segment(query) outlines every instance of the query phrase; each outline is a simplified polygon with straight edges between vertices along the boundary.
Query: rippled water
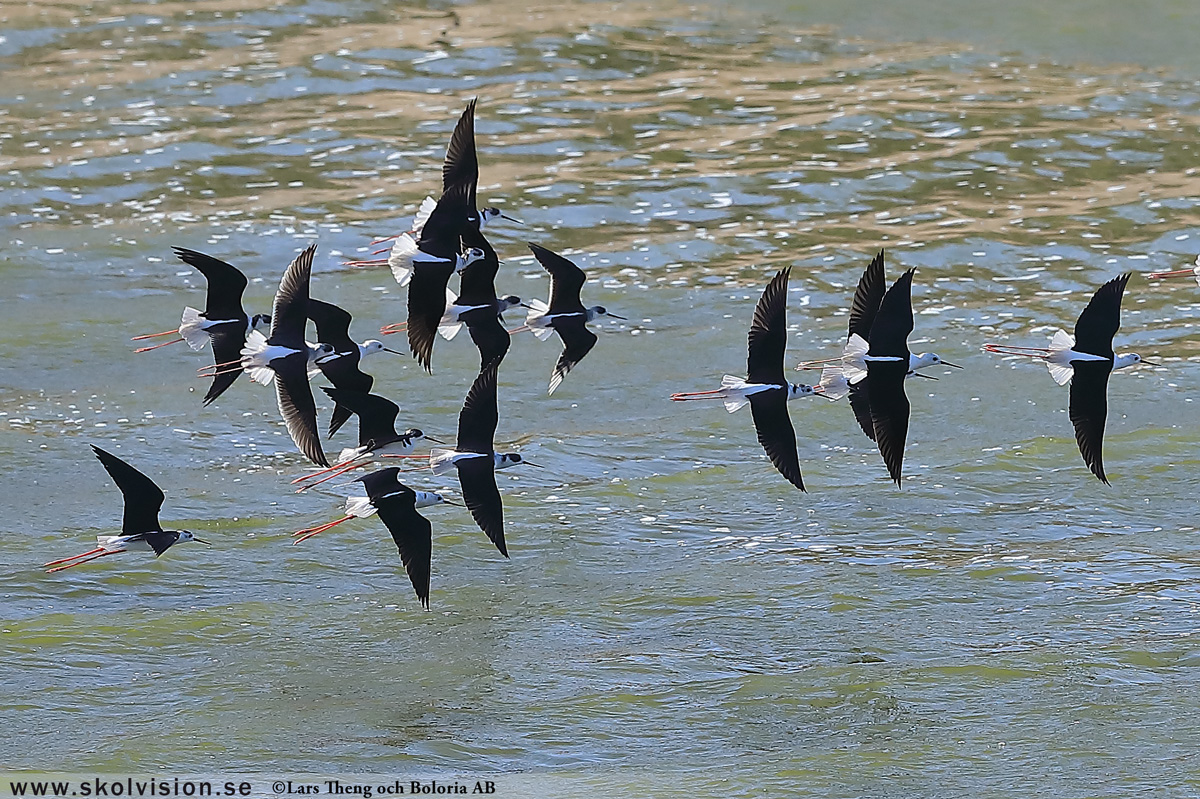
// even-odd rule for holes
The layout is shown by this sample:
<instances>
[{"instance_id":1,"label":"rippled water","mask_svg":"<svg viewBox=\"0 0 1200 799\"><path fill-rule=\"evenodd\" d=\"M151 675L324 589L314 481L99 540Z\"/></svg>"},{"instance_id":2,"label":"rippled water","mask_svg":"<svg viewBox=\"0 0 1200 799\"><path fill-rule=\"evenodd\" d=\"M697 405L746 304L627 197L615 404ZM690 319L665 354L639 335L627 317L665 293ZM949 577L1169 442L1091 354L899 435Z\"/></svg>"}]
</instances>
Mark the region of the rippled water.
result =
<instances>
[{"instance_id":1,"label":"rippled water","mask_svg":"<svg viewBox=\"0 0 1200 799\"><path fill-rule=\"evenodd\" d=\"M1195 553L1197 286L1132 279L1117 343L1165 364L1113 376L1106 453L1111 489L1091 478L1077 455L1061 389L1039 367L980 354L981 343L1042 344L1053 326L1070 326L1094 287L1117 273L1187 266L1200 248L1197 85L1131 68L1074 68L953 46L848 40L791 18L767 23L673 5L517 4L217 2L0 5L0 223L4 229L0 451L11 470L1 499L0 720L19 733L0 741L0 760L17 769L226 771L512 773L551 779L551 795L646 795L663 784L707 795L950 796L1189 794L1196 786L1199 561ZM480 197L527 222L496 231L505 292L544 297L548 286L522 241L569 251L594 277L584 296L632 319L599 323L601 342L552 398L544 390L557 345L518 340L501 370L499 440L549 468L502 474L512 561L502 560L459 508L435 509L432 612L421 612L380 523L365 519L292 548L287 533L337 515L346 488L296 496L286 482L303 468L265 392L243 380L208 410L193 371L209 359L175 347L135 356L129 336L166 329L203 296L197 274L171 257L172 244L230 259L252 276L246 306L265 310L285 263L310 240L320 241L313 294L352 308L359 338L403 316L403 294L386 272L340 265L370 253L372 237L397 232L438 180L446 139L466 99L479 95ZM759 290L775 270L792 264L790 360L837 353L856 276L879 246L889 249L889 277L917 266L915 345L968 368L909 388L913 411L904 489L897 490L843 403L792 402L809 494L796 493L764 461L747 414L674 406L664 398L744 369L746 328ZM47 577L37 565L75 552L119 523L120 498L86 444L105 445L153 475L168 492L163 517L217 543L176 548L158 562L129 556ZM449 436L478 359L466 339L438 343L433 379L405 359L376 355L366 365L409 423Z\"/></svg>"}]
</instances>

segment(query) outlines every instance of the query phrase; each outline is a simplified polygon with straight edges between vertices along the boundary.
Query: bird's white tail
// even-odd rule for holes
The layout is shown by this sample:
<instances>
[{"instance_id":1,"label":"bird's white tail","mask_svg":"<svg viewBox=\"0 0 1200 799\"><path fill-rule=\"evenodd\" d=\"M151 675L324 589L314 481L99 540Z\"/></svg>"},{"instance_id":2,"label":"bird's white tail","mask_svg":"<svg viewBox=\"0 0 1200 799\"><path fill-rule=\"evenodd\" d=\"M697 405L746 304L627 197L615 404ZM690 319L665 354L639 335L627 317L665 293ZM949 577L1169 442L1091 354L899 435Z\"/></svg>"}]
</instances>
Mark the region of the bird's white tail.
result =
<instances>
[{"instance_id":1,"label":"bird's white tail","mask_svg":"<svg viewBox=\"0 0 1200 799\"><path fill-rule=\"evenodd\" d=\"M554 333L553 328L544 323L544 318L549 310L548 304L535 298L528 301L529 309L526 316L526 327L540 340L545 341Z\"/></svg>"},{"instance_id":2,"label":"bird's white tail","mask_svg":"<svg viewBox=\"0 0 1200 799\"><path fill-rule=\"evenodd\" d=\"M1065 353L1073 348L1075 342L1073 337L1061 329L1057 329L1053 335L1050 345L1050 353L1045 360L1048 369L1052 377L1058 385L1066 385L1073 376L1073 369Z\"/></svg>"},{"instance_id":3,"label":"bird's white tail","mask_svg":"<svg viewBox=\"0 0 1200 799\"><path fill-rule=\"evenodd\" d=\"M263 356L268 347L267 339L261 331L253 330L248 335L244 346L241 352L243 369L248 373L254 381L264 385L270 385L275 377L275 371L269 367L269 360Z\"/></svg>"},{"instance_id":4,"label":"bird's white tail","mask_svg":"<svg viewBox=\"0 0 1200 799\"><path fill-rule=\"evenodd\" d=\"M191 349L198 351L203 349L209 342L209 337L207 333L201 326L204 320L199 310L186 306L183 312L179 329L179 334L188 344Z\"/></svg>"},{"instance_id":5,"label":"bird's white tail","mask_svg":"<svg viewBox=\"0 0 1200 799\"><path fill-rule=\"evenodd\" d=\"M434 474L439 475L452 471L454 468L454 458L458 454L455 450L450 450L434 448L430 452L430 468Z\"/></svg>"},{"instance_id":6,"label":"bird's white tail","mask_svg":"<svg viewBox=\"0 0 1200 799\"><path fill-rule=\"evenodd\" d=\"M359 456L364 454L364 448L360 447L354 447L350 448L345 448L340 452L334 466L345 464Z\"/></svg>"},{"instance_id":7,"label":"bird's white tail","mask_svg":"<svg viewBox=\"0 0 1200 799\"><path fill-rule=\"evenodd\" d=\"M839 400L848 395L850 385L844 374L842 367L838 366L829 366L822 370L821 379L816 388L817 393L834 401Z\"/></svg>"},{"instance_id":8,"label":"bird's white tail","mask_svg":"<svg viewBox=\"0 0 1200 799\"><path fill-rule=\"evenodd\" d=\"M724 408L730 413L734 413L749 404L749 400L740 390L745 388L747 384L744 379L727 374L722 377L721 386Z\"/></svg>"},{"instance_id":9,"label":"bird's white tail","mask_svg":"<svg viewBox=\"0 0 1200 799\"><path fill-rule=\"evenodd\" d=\"M375 514L375 509L367 496L351 496L346 498L345 507L345 514L361 518Z\"/></svg>"},{"instance_id":10,"label":"bird's white tail","mask_svg":"<svg viewBox=\"0 0 1200 799\"><path fill-rule=\"evenodd\" d=\"M457 321L458 317L454 310L457 300L457 298L453 291L447 288L446 293L446 311L439 323L438 332L444 339L448 341L453 340L461 329L463 324Z\"/></svg>"},{"instance_id":11,"label":"bird's white tail","mask_svg":"<svg viewBox=\"0 0 1200 799\"><path fill-rule=\"evenodd\" d=\"M413 259L418 251L417 241L408 233L403 233L396 239L388 259L388 264L395 279L399 285L406 286L410 282L413 272Z\"/></svg>"},{"instance_id":12,"label":"bird's white tail","mask_svg":"<svg viewBox=\"0 0 1200 799\"><path fill-rule=\"evenodd\" d=\"M869 350L869 343L857 334L851 335L844 348L842 356L842 372L843 376L849 384L856 384L867 377L865 357Z\"/></svg>"}]
</instances>

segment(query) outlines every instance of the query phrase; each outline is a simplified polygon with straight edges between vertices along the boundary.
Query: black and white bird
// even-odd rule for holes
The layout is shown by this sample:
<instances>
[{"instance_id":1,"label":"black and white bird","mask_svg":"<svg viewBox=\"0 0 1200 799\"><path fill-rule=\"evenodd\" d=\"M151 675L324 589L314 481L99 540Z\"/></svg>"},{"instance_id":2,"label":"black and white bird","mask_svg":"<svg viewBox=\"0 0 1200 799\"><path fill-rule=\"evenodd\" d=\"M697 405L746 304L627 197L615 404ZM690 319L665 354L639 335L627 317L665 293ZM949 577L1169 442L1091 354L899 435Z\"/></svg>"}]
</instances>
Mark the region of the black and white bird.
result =
<instances>
[{"instance_id":1,"label":"black and white bird","mask_svg":"<svg viewBox=\"0 0 1200 799\"><path fill-rule=\"evenodd\" d=\"M497 373L500 361L496 359L485 366L476 377L468 393L459 416L458 435L454 450L431 450L430 465L435 474L442 474L454 467L458 473L463 499L476 523L504 556L508 557L504 533L503 508L495 477L495 470L522 463L533 465L515 453L500 454L494 450L494 436L498 424Z\"/></svg>"},{"instance_id":2,"label":"black and white bird","mask_svg":"<svg viewBox=\"0 0 1200 799\"><path fill-rule=\"evenodd\" d=\"M915 269L908 269L892 286L883 297L870 328L868 351L861 357L866 367L867 393L874 439L893 481L900 487L904 451L906 443L910 412L910 405L904 390L904 383L909 374L912 354L908 348L907 338L914 328L911 300L911 286Z\"/></svg>"},{"instance_id":3,"label":"black and white bird","mask_svg":"<svg viewBox=\"0 0 1200 799\"><path fill-rule=\"evenodd\" d=\"M354 518L367 518L377 513L379 509L372 501L372 497L368 494L367 496L355 495L345 498L345 515L333 521L296 531L293 535L295 545ZM429 507L441 504L456 505L435 492L415 491L415 508ZM395 467L389 467L357 479L365 484L369 479L378 480L375 475L386 473L396 475L401 471Z\"/></svg>"},{"instance_id":4,"label":"black and white bird","mask_svg":"<svg viewBox=\"0 0 1200 799\"><path fill-rule=\"evenodd\" d=\"M568 373L591 351L598 339L587 327L586 323L604 315L624 321L625 317L610 313L604 306L584 307L579 296L587 276L576 264L560 255L530 242L529 247L538 261L551 276L551 290L548 304L535 299L529 301L526 323L515 332L529 330L540 340L545 340L556 332L565 346L555 366L548 385L548 393L552 395Z\"/></svg>"},{"instance_id":5,"label":"black and white bird","mask_svg":"<svg viewBox=\"0 0 1200 799\"><path fill-rule=\"evenodd\" d=\"M304 338L308 315L310 275L316 247L314 242L292 261L285 272L274 300L270 337L265 337L257 330L251 334L242 352L242 367L257 383L275 383L278 406L291 438L302 453L315 464L329 466L320 442L315 404L308 380L309 361L313 354ZM317 358L334 350L328 344L318 348Z\"/></svg>"},{"instance_id":6,"label":"black and white bird","mask_svg":"<svg viewBox=\"0 0 1200 799\"><path fill-rule=\"evenodd\" d=\"M337 388L365 393L369 393L373 385L373 377L360 369L360 360L373 353L383 351L398 354L403 354L389 349L379 340L369 339L359 344L352 339L349 333L352 315L334 304L310 298L308 305L308 318L315 322L318 344L328 344L333 351L316 359L316 365L324 376ZM351 410L341 405L335 405L327 435L331 437L351 417Z\"/></svg>"},{"instance_id":7,"label":"black and white bird","mask_svg":"<svg viewBox=\"0 0 1200 799\"><path fill-rule=\"evenodd\" d=\"M175 246L174 251L179 259L200 271L207 280L206 302L204 311L185 306L179 328L161 333L136 336L135 341L174 335L179 336L164 343L137 349L138 354L185 340L191 349L199 351L211 341L215 364L200 370L202 378L213 377L213 382L204 398L203 405L209 405L234 383L241 370L221 370L238 362L241 349L251 331L270 328L270 315L263 314L247 315L242 306L242 297L248 282L244 274L232 265L203 253Z\"/></svg>"},{"instance_id":8,"label":"black and white bird","mask_svg":"<svg viewBox=\"0 0 1200 799\"><path fill-rule=\"evenodd\" d=\"M188 531L163 530L158 515L165 497L163 492L149 477L119 458L93 445L92 449L124 496L124 508L121 534L97 536L97 548L77 555L43 564L49 573L65 570L99 558L128 551L152 551L156 558L176 543L192 541L208 544Z\"/></svg>"},{"instance_id":9,"label":"black and white bird","mask_svg":"<svg viewBox=\"0 0 1200 799\"><path fill-rule=\"evenodd\" d=\"M338 405L359 417L359 447L342 449L333 466L292 480L293 484L327 475L307 485L298 491L307 490L352 469L360 467L377 456L390 455L410 455L419 441L424 440L440 443L436 438L426 436L420 429L411 428L402 433L396 432L395 425L400 409L395 403L379 395L321 386L322 390Z\"/></svg>"},{"instance_id":10,"label":"black and white bird","mask_svg":"<svg viewBox=\"0 0 1200 799\"><path fill-rule=\"evenodd\" d=\"M768 283L756 305L748 337L748 354L747 377L745 381L730 375L724 375L721 388L710 391L676 393L670 398L675 401L710 399L722 399L728 411L733 412L746 404L750 404L757 437L775 468L798 489L805 491L798 456L796 435L787 411L787 402L797 397L822 393L817 387L800 384L790 384L784 380L784 353L786 345L786 304L790 267L782 270Z\"/></svg>"},{"instance_id":11,"label":"black and white bird","mask_svg":"<svg viewBox=\"0 0 1200 799\"><path fill-rule=\"evenodd\" d=\"M1006 355L1038 358L1045 362L1054 380L1061 386L1070 381L1069 412L1079 450L1084 461L1094 475L1105 484L1109 484L1103 465L1103 439L1107 415L1107 386L1112 371L1142 364L1158 366L1135 353L1115 354L1113 340L1120 324L1120 311L1122 296L1132 273L1125 273L1107 282L1097 290L1077 320L1073 337L1060 329L1055 332L1048 347L1044 348L991 344L984 344L985 351Z\"/></svg>"},{"instance_id":12,"label":"black and white bird","mask_svg":"<svg viewBox=\"0 0 1200 799\"><path fill-rule=\"evenodd\" d=\"M845 381L837 393L843 395L848 394L850 406L863 433L874 442L875 437L869 402L868 379L865 357L869 348L870 331L886 291L884 264L884 251L880 250L861 276L856 288L849 315L847 341L841 357L834 359L811 361L799 364L796 369L824 368L823 378L833 368L839 369ZM918 371L938 365L961 369L959 365L944 360L936 353L910 354L907 378L938 379ZM836 398L831 390L825 395Z\"/></svg>"},{"instance_id":13,"label":"black and white bird","mask_svg":"<svg viewBox=\"0 0 1200 799\"><path fill-rule=\"evenodd\" d=\"M420 507L436 504L442 500L438 495L415 491L398 480L398 468L390 467L359 478L366 490L368 500L390 533L397 548L402 562L421 605L427 609L429 605L432 548L431 523L416 510Z\"/></svg>"}]
</instances>

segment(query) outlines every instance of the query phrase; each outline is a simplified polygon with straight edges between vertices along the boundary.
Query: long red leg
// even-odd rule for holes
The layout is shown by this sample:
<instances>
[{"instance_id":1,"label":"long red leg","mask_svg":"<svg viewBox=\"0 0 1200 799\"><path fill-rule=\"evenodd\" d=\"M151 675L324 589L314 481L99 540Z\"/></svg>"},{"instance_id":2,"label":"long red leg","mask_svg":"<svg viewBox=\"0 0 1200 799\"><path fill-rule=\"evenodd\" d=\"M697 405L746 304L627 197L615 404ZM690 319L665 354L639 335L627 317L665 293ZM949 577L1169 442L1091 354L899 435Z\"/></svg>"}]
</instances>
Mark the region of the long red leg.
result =
<instances>
[{"instance_id":1,"label":"long red leg","mask_svg":"<svg viewBox=\"0 0 1200 799\"><path fill-rule=\"evenodd\" d=\"M135 353L142 353L150 351L176 343L184 341L184 338L178 338L166 342L151 346L139 348L135 350Z\"/></svg>"},{"instance_id":2,"label":"long red leg","mask_svg":"<svg viewBox=\"0 0 1200 799\"><path fill-rule=\"evenodd\" d=\"M52 569L48 569L46 573L53 573L72 568L79 565L110 555L119 553L126 550L114 550L110 551L105 551L87 558L63 566L59 566Z\"/></svg>"},{"instance_id":3,"label":"long red leg","mask_svg":"<svg viewBox=\"0 0 1200 799\"><path fill-rule=\"evenodd\" d=\"M171 329L173 330L164 331L159 333L139 335L131 338L131 341L137 341L160 337L179 333L178 329Z\"/></svg>"},{"instance_id":4,"label":"long red leg","mask_svg":"<svg viewBox=\"0 0 1200 799\"><path fill-rule=\"evenodd\" d=\"M48 567L85 557L95 554L99 552L103 551L103 547L99 547L74 556L53 561L43 564L43 567Z\"/></svg>"},{"instance_id":5,"label":"long red leg","mask_svg":"<svg viewBox=\"0 0 1200 799\"><path fill-rule=\"evenodd\" d=\"M348 515L334 521L315 527L299 531L292 535L299 536L293 543L293 545L298 544L322 532L324 532L350 519L355 517L351 515Z\"/></svg>"},{"instance_id":6,"label":"long red leg","mask_svg":"<svg viewBox=\"0 0 1200 799\"><path fill-rule=\"evenodd\" d=\"M293 480L291 484L299 483L341 468L355 461L363 459L364 455L357 455L342 463L336 463L332 466L309 473Z\"/></svg>"},{"instance_id":7,"label":"long red leg","mask_svg":"<svg viewBox=\"0 0 1200 799\"><path fill-rule=\"evenodd\" d=\"M296 493L300 493L312 488L360 466L364 465L364 462L352 462L321 479L297 489Z\"/></svg>"}]
</instances>

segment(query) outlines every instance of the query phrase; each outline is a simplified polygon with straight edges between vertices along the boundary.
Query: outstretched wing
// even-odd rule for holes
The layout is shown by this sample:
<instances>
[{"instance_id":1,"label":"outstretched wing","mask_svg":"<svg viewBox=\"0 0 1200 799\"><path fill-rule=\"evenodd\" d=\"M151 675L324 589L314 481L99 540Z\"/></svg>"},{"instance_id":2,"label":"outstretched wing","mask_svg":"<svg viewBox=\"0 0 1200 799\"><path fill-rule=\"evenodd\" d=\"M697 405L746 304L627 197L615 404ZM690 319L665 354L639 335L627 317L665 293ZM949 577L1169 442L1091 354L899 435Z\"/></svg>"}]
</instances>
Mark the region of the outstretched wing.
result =
<instances>
[{"instance_id":1,"label":"outstretched wing","mask_svg":"<svg viewBox=\"0 0 1200 799\"><path fill-rule=\"evenodd\" d=\"M598 337L586 327L585 316L571 316L552 320L551 324L558 333L564 344L564 349L558 359L549 382L548 393L552 394L562 382L568 372L586 356L598 341Z\"/></svg>"},{"instance_id":2,"label":"outstretched wing","mask_svg":"<svg viewBox=\"0 0 1200 799\"><path fill-rule=\"evenodd\" d=\"M576 264L560 255L536 244L528 243L529 247L541 265L551 275L551 289L549 307L549 314L571 313L583 310L580 294L586 279L585 273Z\"/></svg>"},{"instance_id":3,"label":"outstretched wing","mask_svg":"<svg viewBox=\"0 0 1200 799\"><path fill-rule=\"evenodd\" d=\"M307 311L311 270L316 248L315 242L310 245L293 260L285 272L274 300L270 341L274 344L301 351L306 348L304 336L307 319Z\"/></svg>"},{"instance_id":4,"label":"outstretched wing","mask_svg":"<svg viewBox=\"0 0 1200 799\"><path fill-rule=\"evenodd\" d=\"M431 567L431 523L415 509L415 493L402 484L397 492L384 498L371 497L377 509L379 518L383 521L396 545L403 565L422 606L428 608Z\"/></svg>"},{"instance_id":5,"label":"outstretched wing","mask_svg":"<svg viewBox=\"0 0 1200 799\"><path fill-rule=\"evenodd\" d=\"M775 468L798 489L805 492L798 458L796 436L787 411L787 390L775 389L752 394L749 398L758 439Z\"/></svg>"},{"instance_id":6,"label":"outstretched wing","mask_svg":"<svg viewBox=\"0 0 1200 799\"><path fill-rule=\"evenodd\" d=\"M245 320L246 316L242 306L242 296L248 282L244 274L232 265L203 253L185 248L173 247L175 254L181 261L194 267L204 275L208 285L204 317L211 321L234 320Z\"/></svg>"},{"instance_id":7,"label":"outstretched wing","mask_svg":"<svg viewBox=\"0 0 1200 799\"><path fill-rule=\"evenodd\" d=\"M1095 476L1107 485L1108 481L1103 466L1103 442L1107 413L1107 386L1111 368L1111 363L1096 361L1076 361L1070 387L1069 402L1069 417L1074 427L1078 447L1084 461Z\"/></svg>"},{"instance_id":8,"label":"outstretched wing","mask_svg":"<svg viewBox=\"0 0 1200 799\"><path fill-rule=\"evenodd\" d=\"M93 451L124 496L124 508L122 526L122 535L130 535L161 531L158 515L165 497L162 491L149 477L119 458L92 444Z\"/></svg>"},{"instance_id":9,"label":"outstretched wing","mask_svg":"<svg viewBox=\"0 0 1200 799\"><path fill-rule=\"evenodd\" d=\"M271 363L276 375L275 383L279 410L292 439L300 451L314 463L323 466L329 466L322 449L317 428L316 409L307 374L307 352L297 352Z\"/></svg>"},{"instance_id":10,"label":"outstretched wing","mask_svg":"<svg viewBox=\"0 0 1200 799\"><path fill-rule=\"evenodd\" d=\"M1075 347L1077 351L1109 358L1114 358L1113 339L1119 327L1122 296L1132 273L1125 273L1107 282L1097 290L1079 317L1075 327Z\"/></svg>"},{"instance_id":11,"label":"outstretched wing","mask_svg":"<svg viewBox=\"0 0 1200 799\"><path fill-rule=\"evenodd\" d=\"M328 302L310 298L307 305L307 316L316 324L317 342L332 344L337 351L358 350L357 345L349 335L349 327L352 321L352 315L340 307Z\"/></svg>"},{"instance_id":12,"label":"outstretched wing","mask_svg":"<svg viewBox=\"0 0 1200 799\"><path fill-rule=\"evenodd\" d=\"M502 555L509 557L505 543L502 502L495 479L494 460L489 456L461 459L456 463L463 500L476 523L497 548Z\"/></svg>"},{"instance_id":13,"label":"outstretched wing","mask_svg":"<svg viewBox=\"0 0 1200 799\"><path fill-rule=\"evenodd\" d=\"M904 382L907 371L907 363L869 362L868 367L868 384L867 388L875 440L892 480L899 486L901 482L903 459L910 413L910 405L904 390Z\"/></svg>"},{"instance_id":14,"label":"outstretched wing","mask_svg":"<svg viewBox=\"0 0 1200 799\"><path fill-rule=\"evenodd\" d=\"M457 122L449 143L443 165L443 191L447 192L457 188L463 190L470 209L476 208L476 195L479 170L475 143L474 120L477 98L471 100Z\"/></svg>"},{"instance_id":15,"label":"outstretched wing","mask_svg":"<svg viewBox=\"0 0 1200 799\"><path fill-rule=\"evenodd\" d=\"M850 312L847 338L856 334L865 341L869 341L871 328L885 293L884 252L882 248L861 276L857 286Z\"/></svg>"},{"instance_id":16,"label":"outstretched wing","mask_svg":"<svg viewBox=\"0 0 1200 799\"><path fill-rule=\"evenodd\" d=\"M748 337L748 355L747 382L786 386L783 370L783 361L786 342L786 305L788 281L791 267L782 270L768 283L756 305Z\"/></svg>"},{"instance_id":17,"label":"outstretched wing","mask_svg":"<svg viewBox=\"0 0 1200 799\"><path fill-rule=\"evenodd\" d=\"M203 400L203 405L207 406L214 401L232 385L243 372L242 368L232 368L228 365L222 367L223 364L237 364L240 360L242 348L245 344L246 328L229 325L219 325L208 331L217 372L210 387Z\"/></svg>"}]
</instances>

